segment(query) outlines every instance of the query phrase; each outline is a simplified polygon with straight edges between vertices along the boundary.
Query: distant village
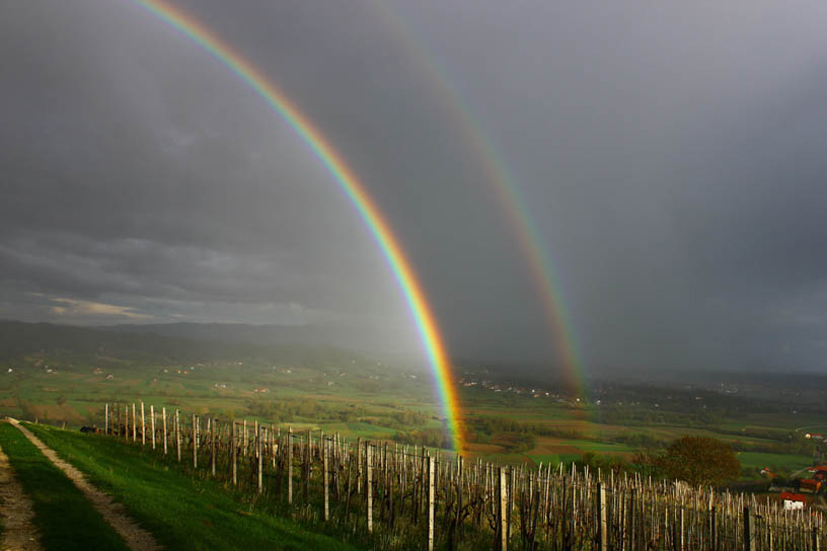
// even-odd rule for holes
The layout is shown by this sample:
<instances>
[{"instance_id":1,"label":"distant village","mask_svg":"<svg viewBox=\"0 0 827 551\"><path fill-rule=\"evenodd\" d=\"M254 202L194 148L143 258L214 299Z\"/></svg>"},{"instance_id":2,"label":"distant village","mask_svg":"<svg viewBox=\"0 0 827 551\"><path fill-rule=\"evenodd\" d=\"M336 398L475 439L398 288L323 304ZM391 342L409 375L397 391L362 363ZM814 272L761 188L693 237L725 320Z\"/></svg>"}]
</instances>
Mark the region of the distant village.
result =
<instances>
[{"instance_id":1,"label":"distant village","mask_svg":"<svg viewBox=\"0 0 827 551\"><path fill-rule=\"evenodd\" d=\"M581 401L578 397L573 399L571 397L552 390L548 390L538 387L530 387L526 386L512 385L505 383L496 383L489 380L460 378L456 380L462 387L471 388L476 387L498 393L511 393L522 396L537 398L547 398L563 404L569 404Z\"/></svg>"}]
</instances>

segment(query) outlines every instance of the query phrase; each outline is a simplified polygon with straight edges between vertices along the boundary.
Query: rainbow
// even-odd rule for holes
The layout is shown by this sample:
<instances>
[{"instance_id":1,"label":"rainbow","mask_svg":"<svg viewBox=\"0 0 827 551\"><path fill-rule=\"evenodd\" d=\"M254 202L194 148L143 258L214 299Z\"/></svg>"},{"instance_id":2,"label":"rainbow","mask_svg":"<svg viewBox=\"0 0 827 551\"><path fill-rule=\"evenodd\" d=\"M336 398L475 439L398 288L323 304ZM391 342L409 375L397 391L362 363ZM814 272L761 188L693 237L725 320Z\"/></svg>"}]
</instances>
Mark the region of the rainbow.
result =
<instances>
[{"instance_id":1,"label":"rainbow","mask_svg":"<svg viewBox=\"0 0 827 551\"><path fill-rule=\"evenodd\" d=\"M162 0L134 0L141 6L198 45L242 80L272 108L283 120L287 122L319 159L348 198L372 234L397 282L413 317L433 372L438 395L454 449L461 453L464 439L458 416L459 402L453 382L445 346L442 340L436 319L427 301L426 296L404 251L378 207L360 181L326 137L297 106L261 71L192 16Z\"/></svg>"},{"instance_id":2,"label":"rainbow","mask_svg":"<svg viewBox=\"0 0 827 551\"><path fill-rule=\"evenodd\" d=\"M373 9L400 42L419 72L425 76L441 101L445 110L455 119L455 124L465 136L467 147L478 160L504 211L508 225L518 244L522 255L526 260L535 287L541 299L544 313L554 348L562 365L566 387L576 395L585 395L586 390L584 370L568 309L565 304L563 287L550 252L545 245L526 201L508 166L489 139L454 85L440 66L435 56L428 51L426 44L415 39L413 32L405 25L401 16L394 12L389 3L379 0L371 2Z\"/></svg>"}]
</instances>

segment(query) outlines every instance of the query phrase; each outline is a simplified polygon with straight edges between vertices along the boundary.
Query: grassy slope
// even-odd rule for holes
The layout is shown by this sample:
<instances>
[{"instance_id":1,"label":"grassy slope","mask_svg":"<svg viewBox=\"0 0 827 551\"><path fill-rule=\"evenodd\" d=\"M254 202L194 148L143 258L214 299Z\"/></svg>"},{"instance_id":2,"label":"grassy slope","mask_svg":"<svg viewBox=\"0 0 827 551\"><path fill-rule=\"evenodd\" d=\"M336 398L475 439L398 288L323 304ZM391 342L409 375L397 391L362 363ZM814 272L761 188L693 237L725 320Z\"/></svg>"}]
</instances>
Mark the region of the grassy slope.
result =
<instances>
[{"instance_id":1,"label":"grassy slope","mask_svg":"<svg viewBox=\"0 0 827 551\"><path fill-rule=\"evenodd\" d=\"M0 426L0 444L6 452L20 482L33 501L36 525L40 531L42 543L46 549L74 550L103 549L128 549L122 539L103 519L70 480L13 426L3 422Z\"/></svg>"},{"instance_id":2,"label":"grassy slope","mask_svg":"<svg viewBox=\"0 0 827 551\"><path fill-rule=\"evenodd\" d=\"M44 427L28 425L46 444L89 476L96 485L124 504L130 513L152 532L160 542L169 548L180 549L296 549L344 550L353 548L330 537L308 531L292 521L265 514L237 501L232 493L211 480L196 480L179 472L169 469L149 455L115 440Z\"/></svg>"}]
</instances>

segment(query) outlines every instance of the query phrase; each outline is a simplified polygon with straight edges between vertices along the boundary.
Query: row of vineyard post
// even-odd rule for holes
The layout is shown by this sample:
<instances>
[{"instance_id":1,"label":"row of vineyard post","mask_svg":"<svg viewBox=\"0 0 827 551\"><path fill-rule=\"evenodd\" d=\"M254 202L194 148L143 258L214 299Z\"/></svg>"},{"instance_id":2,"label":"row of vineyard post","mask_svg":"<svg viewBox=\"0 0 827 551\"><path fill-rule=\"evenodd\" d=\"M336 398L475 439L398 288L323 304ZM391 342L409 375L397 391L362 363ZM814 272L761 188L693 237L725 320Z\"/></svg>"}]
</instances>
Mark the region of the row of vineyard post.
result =
<instances>
[{"instance_id":1,"label":"row of vineyard post","mask_svg":"<svg viewBox=\"0 0 827 551\"><path fill-rule=\"evenodd\" d=\"M823 513L812 511L786 511L776 502L670 482L553 466L503 466L422 447L348 439L321 431L295 431L248 420L227 420L166 410L134 403L129 406L105 405L105 432L146 447L209 476L225 479L234 486L261 494L267 491L290 506L316 510L324 522L349 523L371 533L378 529L392 537L420 533L423 548L455 549L463 543L482 544L503 551L510 546L525 549L624 551L658 549L666 551L782 550L821 551L827 538Z\"/></svg>"}]
</instances>

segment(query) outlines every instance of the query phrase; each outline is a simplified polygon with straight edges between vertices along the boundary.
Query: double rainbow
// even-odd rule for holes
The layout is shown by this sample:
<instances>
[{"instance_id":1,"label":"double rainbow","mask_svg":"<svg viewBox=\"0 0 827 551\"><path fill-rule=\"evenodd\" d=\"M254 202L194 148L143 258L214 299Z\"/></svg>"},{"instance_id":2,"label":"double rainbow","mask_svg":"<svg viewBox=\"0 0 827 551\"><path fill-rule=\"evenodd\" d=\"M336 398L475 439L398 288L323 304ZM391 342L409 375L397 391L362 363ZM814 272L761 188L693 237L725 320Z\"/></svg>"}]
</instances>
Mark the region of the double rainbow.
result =
<instances>
[{"instance_id":1,"label":"double rainbow","mask_svg":"<svg viewBox=\"0 0 827 551\"><path fill-rule=\"evenodd\" d=\"M236 75L261 97L292 128L319 159L351 202L375 239L399 286L414 319L434 375L437 390L454 448L458 452L462 450L463 442L461 427L458 420L459 403L452 381L449 362L436 320L420 284L401 246L381 212L363 185L330 142L300 109L261 71L192 16L162 0L135 0L142 6L194 42Z\"/></svg>"},{"instance_id":2,"label":"double rainbow","mask_svg":"<svg viewBox=\"0 0 827 551\"><path fill-rule=\"evenodd\" d=\"M369 3L386 28L391 29L393 37L400 42L419 73L427 81L461 134L470 153L477 159L489 185L494 189L510 229L518 244L522 256L526 261L536 290L542 302L542 308L554 349L559 359L567 390L577 395L585 395L586 391L584 368L569 312L564 299L565 293L551 251L545 244L526 200L508 165L472 113L472 109L464 99L424 40L418 40L411 27L389 2L373 0Z\"/></svg>"}]
</instances>

